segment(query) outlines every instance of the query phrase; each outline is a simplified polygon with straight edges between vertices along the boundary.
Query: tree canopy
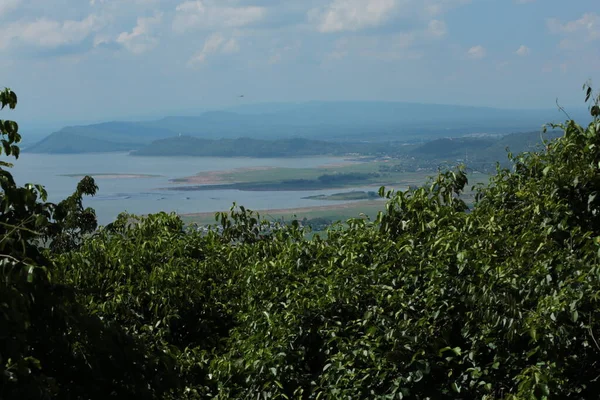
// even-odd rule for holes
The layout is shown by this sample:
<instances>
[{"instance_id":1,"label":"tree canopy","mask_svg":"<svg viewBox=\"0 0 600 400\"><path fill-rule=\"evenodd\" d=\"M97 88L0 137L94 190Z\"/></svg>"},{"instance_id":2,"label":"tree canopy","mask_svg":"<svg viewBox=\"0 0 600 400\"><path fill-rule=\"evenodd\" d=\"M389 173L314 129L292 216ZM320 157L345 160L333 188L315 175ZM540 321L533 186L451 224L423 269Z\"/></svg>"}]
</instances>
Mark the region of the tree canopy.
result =
<instances>
[{"instance_id":1,"label":"tree canopy","mask_svg":"<svg viewBox=\"0 0 600 400\"><path fill-rule=\"evenodd\" d=\"M17 186L3 161L0 177L0 398L52 399L104 399L108 398L191 399L591 399L600 394L600 144L599 97L584 87L593 121L584 127L571 120L551 128L563 130L562 137L546 142L546 151L513 155L511 168L498 168L489 185L478 186L475 203L469 208L460 195L469 183L463 169L441 172L426 185L403 192L379 191L387 200L386 210L373 219L359 218L332 226L324 237L316 235L309 239L298 223L274 227L243 206L215 216L220 229L202 232L186 227L177 215L163 213L142 217L123 214L109 226L97 228L93 210L83 208L82 196L95 194L97 187L91 178L85 178L70 198L56 205L47 203L44 188L35 185ZM0 121L3 152L18 157L18 125L11 121ZM17 96L7 88L1 95L2 106L15 107Z\"/></svg>"}]
</instances>

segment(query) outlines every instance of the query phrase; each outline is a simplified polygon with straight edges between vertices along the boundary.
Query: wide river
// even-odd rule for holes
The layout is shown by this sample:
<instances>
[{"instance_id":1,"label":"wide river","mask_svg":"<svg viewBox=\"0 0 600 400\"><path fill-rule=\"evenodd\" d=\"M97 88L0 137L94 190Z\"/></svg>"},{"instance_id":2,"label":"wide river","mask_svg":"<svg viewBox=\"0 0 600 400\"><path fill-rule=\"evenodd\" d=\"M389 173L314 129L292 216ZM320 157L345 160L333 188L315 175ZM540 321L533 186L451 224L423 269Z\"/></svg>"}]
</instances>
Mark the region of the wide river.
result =
<instances>
[{"instance_id":1,"label":"wide river","mask_svg":"<svg viewBox=\"0 0 600 400\"><path fill-rule=\"evenodd\" d=\"M325 157L291 158L229 158L207 157L136 157L121 153L83 154L63 155L22 153L11 170L18 184L37 183L44 185L48 191L49 201L56 202L70 195L74 190L79 179L61 175L68 174L136 174L159 175L161 177L134 178L95 179L100 191L95 197L85 199L85 205L95 208L100 224L108 224L122 211L138 214L146 214L162 211L184 213L208 212L229 210L233 202L251 209L258 210L305 207L336 204L332 201L303 199L308 196L322 194L330 194L345 191L340 189L311 191L252 191L222 190L177 192L157 189L173 185L169 179L192 176L202 172L232 170L237 168L266 167L307 168L340 162L341 158ZM367 188L353 188L353 190L364 190Z\"/></svg>"}]
</instances>

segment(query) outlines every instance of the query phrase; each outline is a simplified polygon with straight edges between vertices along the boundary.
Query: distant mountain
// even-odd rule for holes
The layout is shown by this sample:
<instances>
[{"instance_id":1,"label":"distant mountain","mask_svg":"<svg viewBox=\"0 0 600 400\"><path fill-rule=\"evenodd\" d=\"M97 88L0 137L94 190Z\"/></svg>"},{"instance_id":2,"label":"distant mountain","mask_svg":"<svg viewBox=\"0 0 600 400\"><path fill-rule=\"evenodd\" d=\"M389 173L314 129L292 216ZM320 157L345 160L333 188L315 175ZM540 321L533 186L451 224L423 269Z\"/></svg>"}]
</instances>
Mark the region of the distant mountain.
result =
<instances>
[{"instance_id":1,"label":"distant mountain","mask_svg":"<svg viewBox=\"0 0 600 400\"><path fill-rule=\"evenodd\" d=\"M59 131L51 135L39 142L25 149L26 152L66 154L75 153L106 152L127 151L141 147L142 145L138 143L114 142L76 134L66 131Z\"/></svg>"},{"instance_id":2,"label":"distant mountain","mask_svg":"<svg viewBox=\"0 0 600 400\"><path fill-rule=\"evenodd\" d=\"M543 123L563 121L566 117L556 110L505 110L492 108L391 102L309 102L303 103L249 105L241 106L224 111L210 111L197 116L171 116L154 121L134 122L112 122L63 128L36 144L24 150L34 152L63 152L67 150L75 152L119 151L140 149L154 140L182 135L205 139L230 139L244 137L255 139L288 139L294 137L343 142L356 141L384 142L389 141L411 141L444 137L456 137L478 133L508 134L512 132L538 129ZM578 111L572 116L579 120L582 114ZM72 143L64 144L66 134Z\"/></svg>"},{"instance_id":3,"label":"distant mountain","mask_svg":"<svg viewBox=\"0 0 600 400\"><path fill-rule=\"evenodd\" d=\"M230 157L294 157L320 155L343 155L356 154L372 156L380 156L384 155L400 157L406 155L422 162L441 161L454 162L461 159L467 159L473 162L493 163L507 161L507 147L515 154L527 151L538 150L542 145L542 136L538 131L505 135L487 135L475 137L445 138L432 140L420 145L407 146L400 142L346 142L328 141L300 138L269 140L247 138L229 139L203 139L190 136L181 136L157 140L133 152L132 155L143 156L207 156ZM549 132L544 137L550 139L557 137L560 132Z\"/></svg>"},{"instance_id":4,"label":"distant mountain","mask_svg":"<svg viewBox=\"0 0 600 400\"><path fill-rule=\"evenodd\" d=\"M133 122L108 122L92 125L66 127L50 135L34 145L27 147L24 151L39 153L74 153L105 152L126 151L140 148L158 138L171 136L174 132L151 126L145 126L141 123Z\"/></svg>"}]
</instances>

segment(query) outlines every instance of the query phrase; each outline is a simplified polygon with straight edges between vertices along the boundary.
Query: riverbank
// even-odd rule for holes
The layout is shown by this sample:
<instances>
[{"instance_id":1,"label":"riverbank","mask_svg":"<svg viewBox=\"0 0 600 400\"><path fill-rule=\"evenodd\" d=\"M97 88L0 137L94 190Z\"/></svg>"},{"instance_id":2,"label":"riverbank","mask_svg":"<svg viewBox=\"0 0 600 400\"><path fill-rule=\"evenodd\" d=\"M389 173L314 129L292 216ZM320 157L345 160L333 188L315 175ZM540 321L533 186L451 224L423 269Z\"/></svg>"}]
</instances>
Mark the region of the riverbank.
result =
<instances>
[{"instance_id":1,"label":"riverbank","mask_svg":"<svg viewBox=\"0 0 600 400\"><path fill-rule=\"evenodd\" d=\"M279 219L283 218L284 220L299 219L327 218L336 221L359 217L363 214L373 219L377 216L377 213L385 208L385 201L382 199L378 200L358 201L354 202L330 205L282 209L252 210L259 213L262 218L269 219ZM187 223L195 223L200 225L215 224L215 212L208 212L181 214L180 217Z\"/></svg>"}]
</instances>

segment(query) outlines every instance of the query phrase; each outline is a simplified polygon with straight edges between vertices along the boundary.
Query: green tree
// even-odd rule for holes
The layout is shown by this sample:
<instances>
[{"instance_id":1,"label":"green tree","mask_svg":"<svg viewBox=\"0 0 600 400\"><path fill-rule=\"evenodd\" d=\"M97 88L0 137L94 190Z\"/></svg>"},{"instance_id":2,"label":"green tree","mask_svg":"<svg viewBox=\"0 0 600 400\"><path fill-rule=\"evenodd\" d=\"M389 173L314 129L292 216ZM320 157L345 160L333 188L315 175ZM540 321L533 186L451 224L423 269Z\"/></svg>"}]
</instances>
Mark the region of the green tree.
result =
<instances>
[{"instance_id":1,"label":"green tree","mask_svg":"<svg viewBox=\"0 0 600 400\"><path fill-rule=\"evenodd\" d=\"M478 187L476 201L470 209L461 197L468 182L463 169L448 170L433 177L427 185L402 192L380 191L387 199L386 209L373 220L361 218L330 226L325 236L308 239L298 224L273 226L251 210L236 207L215 217L218 224L206 232L186 228L177 215L161 213L144 217L124 214L107 227L95 229L91 210L82 209L81 196L96 190L90 181L63 204L64 211L35 199L17 216L13 210L26 200L12 194L1 236L20 245L4 247L1 292L0 357L0 395L8 398L315 399L591 399L599 394L600 336L600 123L597 110L600 99L586 86L585 92L594 121L584 127L571 120L552 127L564 131L564 135L546 144L546 150L512 156L510 168L498 168L489 185ZM41 217L39 226L24 224L33 209ZM33 194L44 190L32 187Z\"/></svg>"},{"instance_id":2,"label":"green tree","mask_svg":"<svg viewBox=\"0 0 600 400\"><path fill-rule=\"evenodd\" d=\"M150 387L149 381L168 379L168 373L159 362L162 355L152 356L152 351L145 349L120 327L107 324L76 302L77 290L59 283L56 278L57 272L52 258L63 252L76 249L97 227L94 211L83 207L82 196L95 194L97 188L92 178L86 177L78 185L73 195L57 204L47 203L43 186L28 184L22 187L17 185L8 169L13 165L6 161L0 161L0 398L13 399L79 398L83 399L116 397L129 398L135 397L150 398L162 390L159 384ZM0 123L0 155L19 157L19 136L17 122L3 119ZM17 103L17 95L8 88L0 92L1 107L14 109Z\"/></svg>"}]
</instances>

